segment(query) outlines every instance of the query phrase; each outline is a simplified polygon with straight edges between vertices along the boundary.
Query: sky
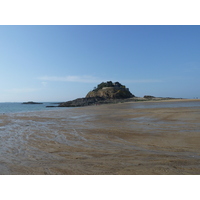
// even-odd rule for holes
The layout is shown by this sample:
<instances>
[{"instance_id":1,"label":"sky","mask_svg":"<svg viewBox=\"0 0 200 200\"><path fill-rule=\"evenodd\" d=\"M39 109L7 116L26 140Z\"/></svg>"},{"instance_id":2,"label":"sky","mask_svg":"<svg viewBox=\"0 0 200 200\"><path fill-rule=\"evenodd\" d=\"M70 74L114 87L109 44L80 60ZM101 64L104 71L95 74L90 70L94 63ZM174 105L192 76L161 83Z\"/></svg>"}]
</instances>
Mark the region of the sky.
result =
<instances>
[{"instance_id":1,"label":"sky","mask_svg":"<svg viewBox=\"0 0 200 200\"><path fill-rule=\"evenodd\" d=\"M85 97L88 92L103 81L117 81L124 85L136 96L152 95L157 97L192 98L200 97L200 81L199 77L200 73L200 26L177 26L129 25L131 26L122 25L92 26L94 25L84 26L59 25L53 26L8 26L0 25L0 102L21 102L25 101L58 102L66 101L81 97Z\"/></svg>"}]
</instances>

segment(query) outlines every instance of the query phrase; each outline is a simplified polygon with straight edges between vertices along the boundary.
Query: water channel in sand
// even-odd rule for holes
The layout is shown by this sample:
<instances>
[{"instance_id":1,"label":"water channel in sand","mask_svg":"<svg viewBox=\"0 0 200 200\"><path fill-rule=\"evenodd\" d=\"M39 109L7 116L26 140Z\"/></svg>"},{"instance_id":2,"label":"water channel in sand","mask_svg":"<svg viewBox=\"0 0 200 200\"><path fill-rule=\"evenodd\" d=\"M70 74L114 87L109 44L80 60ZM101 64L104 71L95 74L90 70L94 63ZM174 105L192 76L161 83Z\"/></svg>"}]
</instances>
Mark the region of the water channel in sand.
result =
<instances>
[{"instance_id":1,"label":"water channel in sand","mask_svg":"<svg viewBox=\"0 0 200 200\"><path fill-rule=\"evenodd\" d=\"M199 145L200 133L200 101L191 102L149 102L94 106L79 108L45 111L21 113L11 113L0 116L0 173L3 174L200 174L200 149Z\"/></svg>"}]
</instances>

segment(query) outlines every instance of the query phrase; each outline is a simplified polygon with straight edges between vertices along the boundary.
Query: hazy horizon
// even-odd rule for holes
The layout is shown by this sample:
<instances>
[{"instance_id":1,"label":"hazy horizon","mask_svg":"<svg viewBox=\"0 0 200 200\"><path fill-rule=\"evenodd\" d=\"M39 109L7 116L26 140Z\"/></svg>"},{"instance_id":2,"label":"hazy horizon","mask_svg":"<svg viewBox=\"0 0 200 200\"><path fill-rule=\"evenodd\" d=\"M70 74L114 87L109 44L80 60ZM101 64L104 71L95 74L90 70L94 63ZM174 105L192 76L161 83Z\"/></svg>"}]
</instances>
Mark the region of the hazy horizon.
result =
<instances>
[{"instance_id":1,"label":"hazy horizon","mask_svg":"<svg viewBox=\"0 0 200 200\"><path fill-rule=\"evenodd\" d=\"M200 42L199 38L200 32L199 26L107 26L72 26L66 25L64 26L0 26L0 51L1 55L0 64L1 68L0 79L0 102L23 102L27 101L48 102L62 102L85 96L85 95L96 86L103 81L118 81L127 87L135 96L142 97L145 95L150 95L158 97L191 98L197 98L199 94L199 88L197 87L200 83L199 77L200 71L200 54L199 50Z\"/></svg>"}]
</instances>

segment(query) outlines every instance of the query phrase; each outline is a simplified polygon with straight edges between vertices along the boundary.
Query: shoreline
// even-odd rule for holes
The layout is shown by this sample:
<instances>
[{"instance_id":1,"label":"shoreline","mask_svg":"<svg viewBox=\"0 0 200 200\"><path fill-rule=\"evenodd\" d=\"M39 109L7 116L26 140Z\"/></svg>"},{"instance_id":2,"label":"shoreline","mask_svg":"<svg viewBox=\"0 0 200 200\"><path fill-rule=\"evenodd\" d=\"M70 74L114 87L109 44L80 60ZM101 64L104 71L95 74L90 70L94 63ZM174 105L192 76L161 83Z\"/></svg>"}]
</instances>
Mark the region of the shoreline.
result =
<instances>
[{"instance_id":1,"label":"shoreline","mask_svg":"<svg viewBox=\"0 0 200 200\"><path fill-rule=\"evenodd\" d=\"M200 99L189 99L179 98L176 98L172 99L165 99L161 100L163 99L155 100L149 100L150 103L151 102L174 102L172 101L176 102L180 102L178 101L183 102L187 102L188 100L188 102L192 101L190 102L195 101L200 101ZM148 102L149 101L144 101L144 102Z\"/></svg>"},{"instance_id":2,"label":"shoreline","mask_svg":"<svg viewBox=\"0 0 200 200\"><path fill-rule=\"evenodd\" d=\"M179 98L173 99L159 99L161 98L154 100L156 99L150 100L144 100L144 98L143 97L141 101L139 97L138 100L131 100L130 98L130 101L120 102L114 103L116 102L111 103L107 103L97 104L98 106L101 105L115 105L127 103L151 103L168 102L199 102L200 100L200 99L181 99L183 98L177 99ZM96 106L96 104L95 104L86 106L72 107L63 107L53 106L44 107L44 109L38 110L33 110L29 111L29 110L26 111L22 110L24 111L6 112L1 112L0 115L8 114L27 113L39 112L54 111L61 111L67 109L77 108L81 108L85 107L85 108L93 106L92 107ZM50 102L46 102L44 103L48 103ZM18 103L16 104L20 104L22 103Z\"/></svg>"},{"instance_id":3,"label":"shoreline","mask_svg":"<svg viewBox=\"0 0 200 200\"><path fill-rule=\"evenodd\" d=\"M167 98L159 97L146 98L142 97L136 97L121 99L103 99L100 97L92 98L80 98L73 100L65 102L62 103L57 106L49 106L52 107L84 107L96 105L101 105L108 104L106 105L113 104L123 103L146 102L159 102L164 101L162 102L169 101L190 101L197 101L200 99L191 99L175 98L165 97ZM47 107L49 107L48 105Z\"/></svg>"},{"instance_id":4,"label":"shoreline","mask_svg":"<svg viewBox=\"0 0 200 200\"><path fill-rule=\"evenodd\" d=\"M29 115L31 114L36 115L34 114L42 115L42 113L46 114L50 113L49 112L53 114L56 113L59 115L59 113L68 112L78 109L85 109L86 112L92 110L90 109L94 109L94 110L100 106L101 108L111 105L109 106L114 106L130 104L142 104L159 103L165 103L170 102L174 103L195 102L200 102L200 99L170 99L166 100L155 100L137 101L132 101L128 102L103 104L95 105L84 106L76 107L55 107L51 109L36 110L30 111L21 111L4 113L0 113L0 120L2 116L25 115Z\"/></svg>"}]
</instances>

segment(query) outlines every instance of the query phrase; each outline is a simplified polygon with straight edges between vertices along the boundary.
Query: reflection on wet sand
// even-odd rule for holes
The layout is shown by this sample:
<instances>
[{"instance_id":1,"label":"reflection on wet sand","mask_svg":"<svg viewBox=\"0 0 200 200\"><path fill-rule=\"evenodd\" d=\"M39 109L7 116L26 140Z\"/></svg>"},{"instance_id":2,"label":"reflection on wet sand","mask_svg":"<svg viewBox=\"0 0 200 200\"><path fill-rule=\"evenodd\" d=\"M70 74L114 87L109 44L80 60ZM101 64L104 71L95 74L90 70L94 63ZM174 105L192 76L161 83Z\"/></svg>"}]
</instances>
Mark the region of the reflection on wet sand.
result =
<instances>
[{"instance_id":1,"label":"reflection on wet sand","mask_svg":"<svg viewBox=\"0 0 200 200\"><path fill-rule=\"evenodd\" d=\"M165 102L160 102L154 103L153 108L148 106L148 102L143 103L128 103L112 105L103 105L60 110L0 115L0 173L3 174L200 174L200 106L166 106Z\"/></svg>"}]
</instances>

